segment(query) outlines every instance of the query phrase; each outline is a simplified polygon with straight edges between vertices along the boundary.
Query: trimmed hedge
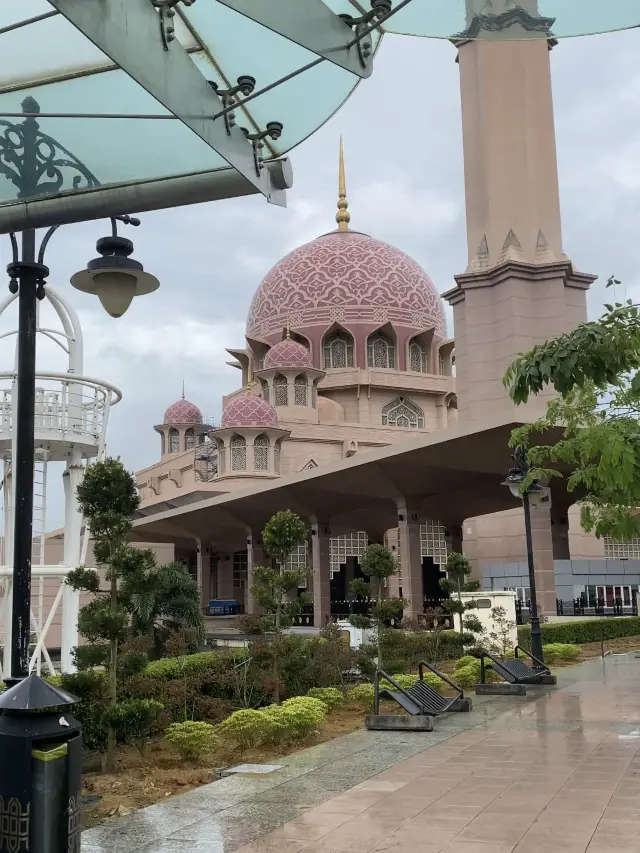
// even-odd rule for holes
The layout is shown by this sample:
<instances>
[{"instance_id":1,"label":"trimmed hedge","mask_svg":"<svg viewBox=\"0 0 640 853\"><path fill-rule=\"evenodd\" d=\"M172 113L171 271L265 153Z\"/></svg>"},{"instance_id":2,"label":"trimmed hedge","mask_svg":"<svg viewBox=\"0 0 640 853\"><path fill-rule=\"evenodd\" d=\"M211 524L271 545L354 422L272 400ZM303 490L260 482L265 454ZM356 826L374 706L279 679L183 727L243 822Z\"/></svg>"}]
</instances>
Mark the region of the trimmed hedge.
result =
<instances>
[{"instance_id":1,"label":"trimmed hedge","mask_svg":"<svg viewBox=\"0 0 640 853\"><path fill-rule=\"evenodd\" d=\"M625 617L611 618L595 618L559 623L546 623L541 626L543 643L548 644L562 643L567 644L581 644L634 636L640 636L640 617ZM518 626L518 642L526 648L530 648L531 642L530 626Z\"/></svg>"}]
</instances>

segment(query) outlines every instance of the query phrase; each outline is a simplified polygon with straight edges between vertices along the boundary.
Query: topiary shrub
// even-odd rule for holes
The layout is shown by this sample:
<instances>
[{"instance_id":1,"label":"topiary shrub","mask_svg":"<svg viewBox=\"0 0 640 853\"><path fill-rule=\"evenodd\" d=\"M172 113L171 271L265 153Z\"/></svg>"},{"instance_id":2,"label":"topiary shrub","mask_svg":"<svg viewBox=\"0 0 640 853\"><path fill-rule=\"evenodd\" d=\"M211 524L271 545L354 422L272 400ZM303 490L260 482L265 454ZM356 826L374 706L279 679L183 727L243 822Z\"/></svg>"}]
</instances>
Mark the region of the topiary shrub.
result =
<instances>
[{"instance_id":1,"label":"topiary shrub","mask_svg":"<svg viewBox=\"0 0 640 853\"><path fill-rule=\"evenodd\" d=\"M349 690L347 694L347 700L352 703L368 711L372 709L374 697L374 688L372 684L359 684Z\"/></svg>"},{"instance_id":2,"label":"topiary shrub","mask_svg":"<svg viewBox=\"0 0 640 853\"><path fill-rule=\"evenodd\" d=\"M562 643L551 643L543 646L545 663L550 664L560 661L574 661L581 655L581 649L579 645Z\"/></svg>"},{"instance_id":3,"label":"topiary shrub","mask_svg":"<svg viewBox=\"0 0 640 853\"><path fill-rule=\"evenodd\" d=\"M159 723L164 707L160 702L149 699L129 699L118 703L114 706L106 709L103 719L104 723L115 731L118 742L133 744L142 752L144 752L147 739L153 734L159 730Z\"/></svg>"},{"instance_id":4,"label":"topiary shrub","mask_svg":"<svg viewBox=\"0 0 640 853\"><path fill-rule=\"evenodd\" d=\"M454 667L456 671L461 668L471 665L474 666L478 663L478 659L472 655L464 655L455 662L455 667Z\"/></svg>"},{"instance_id":5,"label":"topiary shrub","mask_svg":"<svg viewBox=\"0 0 640 853\"><path fill-rule=\"evenodd\" d=\"M208 723L199 721L186 721L179 723L174 723L166 729L164 735L165 739L180 755L184 760L194 760L202 755L213 751L217 743L217 734L214 726Z\"/></svg>"},{"instance_id":6,"label":"topiary shrub","mask_svg":"<svg viewBox=\"0 0 640 853\"><path fill-rule=\"evenodd\" d=\"M561 643L566 644L582 644L633 636L640 636L640 617L625 617L613 618L609 617L600 619L592 618L585 620L573 620L561 623L546 623L541 626L543 642L549 644ZM530 626L518 626L518 643L530 650L531 644Z\"/></svg>"},{"instance_id":7,"label":"topiary shrub","mask_svg":"<svg viewBox=\"0 0 640 853\"><path fill-rule=\"evenodd\" d=\"M462 688L469 688L473 687L480 682L480 668L479 661L475 661L475 664L468 664L456 669L453 680Z\"/></svg>"},{"instance_id":8,"label":"topiary shrub","mask_svg":"<svg viewBox=\"0 0 640 853\"><path fill-rule=\"evenodd\" d=\"M294 697L282 703L282 707L286 714L287 732L287 738L294 741L304 739L317 729L327 716L328 708L326 704L318 699L307 697Z\"/></svg>"},{"instance_id":9,"label":"topiary shrub","mask_svg":"<svg viewBox=\"0 0 640 853\"><path fill-rule=\"evenodd\" d=\"M345 697L342 691L336 688L330 687L317 687L307 691L307 696L320 700L325 704L330 712L345 704Z\"/></svg>"},{"instance_id":10,"label":"topiary shrub","mask_svg":"<svg viewBox=\"0 0 640 853\"><path fill-rule=\"evenodd\" d=\"M268 741L273 735L272 729L273 725L272 718L262 711L251 709L243 709L233 713L217 727L217 733L224 742L235 745L241 749L250 749Z\"/></svg>"}]
</instances>

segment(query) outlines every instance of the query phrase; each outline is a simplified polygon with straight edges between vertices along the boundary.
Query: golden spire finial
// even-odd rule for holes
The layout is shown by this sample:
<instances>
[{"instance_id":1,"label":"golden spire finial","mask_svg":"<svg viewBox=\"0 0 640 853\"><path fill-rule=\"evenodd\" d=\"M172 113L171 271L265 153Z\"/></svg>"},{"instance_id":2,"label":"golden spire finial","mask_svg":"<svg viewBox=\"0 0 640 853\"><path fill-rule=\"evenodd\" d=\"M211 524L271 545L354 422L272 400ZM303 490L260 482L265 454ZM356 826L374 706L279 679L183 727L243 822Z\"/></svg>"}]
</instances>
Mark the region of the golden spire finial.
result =
<instances>
[{"instance_id":1,"label":"golden spire finial","mask_svg":"<svg viewBox=\"0 0 640 853\"><path fill-rule=\"evenodd\" d=\"M182 388L182 400L185 400L185 382L183 379Z\"/></svg>"},{"instance_id":2,"label":"golden spire finial","mask_svg":"<svg viewBox=\"0 0 640 853\"><path fill-rule=\"evenodd\" d=\"M348 211L348 203L346 195L346 182L344 162L343 145L342 136L340 137L339 160L339 189L338 212L335 216L339 231L347 231L349 226L350 218L350 214Z\"/></svg>"}]
</instances>

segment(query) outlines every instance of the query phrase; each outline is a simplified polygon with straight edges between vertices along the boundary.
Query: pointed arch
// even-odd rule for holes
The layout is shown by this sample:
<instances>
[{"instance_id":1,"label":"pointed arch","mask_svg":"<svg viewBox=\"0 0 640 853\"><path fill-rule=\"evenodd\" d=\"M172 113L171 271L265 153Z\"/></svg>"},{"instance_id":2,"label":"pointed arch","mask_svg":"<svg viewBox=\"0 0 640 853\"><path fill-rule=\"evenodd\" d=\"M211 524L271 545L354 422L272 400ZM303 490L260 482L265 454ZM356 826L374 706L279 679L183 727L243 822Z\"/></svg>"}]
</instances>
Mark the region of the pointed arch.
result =
<instances>
[{"instance_id":1,"label":"pointed arch","mask_svg":"<svg viewBox=\"0 0 640 853\"><path fill-rule=\"evenodd\" d=\"M254 470L259 471L269 471L269 450L270 444L268 436L265 434L260 434L254 438Z\"/></svg>"},{"instance_id":2,"label":"pointed arch","mask_svg":"<svg viewBox=\"0 0 640 853\"><path fill-rule=\"evenodd\" d=\"M231 469L233 472L246 471L247 465L247 453L246 440L243 436L236 434L231 438L230 446L231 448Z\"/></svg>"},{"instance_id":3,"label":"pointed arch","mask_svg":"<svg viewBox=\"0 0 640 853\"><path fill-rule=\"evenodd\" d=\"M367 340L367 367L377 369L395 369L397 366L397 346L395 334L393 329L389 323L382 327L376 330L370 334Z\"/></svg>"},{"instance_id":4,"label":"pointed arch","mask_svg":"<svg viewBox=\"0 0 640 853\"><path fill-rule=\"evenodd\" d=\"M168 453L175 453L180 452L180 436L179 432L175 427L170 427L168 435Z\"/></svg>"},{"instance_id":5,"label":"pointed arch","mask_svg":"<svg viewBox=\"0 0 640 853\"><path fill-rule=\"evenodd\" d=\"M382 425L402 428L423 429L425 423L423 410L409 399L400 395L382 408Z\"/></svg>"},{"instance_id":6,"label":"pointed arch","mask_svg":"<svg viewBox=\"0 0 640 853\"><path fill-rule=\"evenodd\" d=\"M355 366L355 349L353 336L348 330L336 323L326 331L322 344L323 362L324 369L338 369L351 368Z\"/></svg>"},{"instance_id":7,"label":"pointed arch","mask_svg":"<svg viewBox=\"0 0 640 853\"><path fill-rule=\"evenodd\" d=\"M409 348L409 358L408 367L411 372L426 373L427 371L427 350L425 345L418 338L414 338L410 341Z\"/></svg>"},{"instance_id":8,"label":"pointed arch","mask_svg":"<svg viewBox=\"0 0 640 853\"><path fill-rule=\"evenodd\" d=\"M185 450L192 450L195 446L195 433L193 428L188 428L185 432Z\"/></svg>"},{"instance_id":9,"label":"pointed arch","mask_svg":"<svg viewBox=\"0 0 640 853\"><path fill-rule=\"evenodd\" d=\"M294 388L295 406L302 406L306 407L308 404L308 383L306 375L302 374L296 376L294 382Z\"/></svg>"},{"instance_id":10,"label":"pointed arch","mask_svg":"<svg viewBox=\"0 0 640 853\"><path fill-rule=\"evenodd\" d=\"M274 400L273 402L276 407L283 406L288 406L288 380L283 374L276 374L273 381L274 391Z\"/></svg>"}]
</instances>

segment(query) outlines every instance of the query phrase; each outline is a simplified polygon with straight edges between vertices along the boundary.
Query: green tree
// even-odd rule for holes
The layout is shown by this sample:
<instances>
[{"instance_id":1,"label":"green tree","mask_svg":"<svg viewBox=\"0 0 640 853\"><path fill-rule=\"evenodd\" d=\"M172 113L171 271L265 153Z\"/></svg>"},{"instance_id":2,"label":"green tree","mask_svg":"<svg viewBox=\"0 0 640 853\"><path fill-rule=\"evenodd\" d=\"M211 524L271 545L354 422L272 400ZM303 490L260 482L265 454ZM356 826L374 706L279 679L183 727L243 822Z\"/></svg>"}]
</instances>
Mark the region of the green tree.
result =
<instances>
[{"instance_id":1,"label":"green tree","mask_svg":"<svg viewBox=\"0 0 640 853\"><path fill-rule=\"evenodd\" d=\"M263 547L270 560L270 566L258 566L253 569L252 595L263 612L260 618L261 628L273 633L272 651L273 659L274 698L277 704L280 700L280 658L282 630L292 624L294 619L301 611L304 600L297 595L298 588L307 577L307 569L291 568L290 559L295 549L306 542L307 528L301 518L290 510L284 510L275 514L265 526L262 532ZM295 591L296 595L292 600L289 595Z\"/></svg>"},{"instance_id":2,"label":"green tree","mask_svg":"<svg viewBox=\"0 0 640 853\"><path fill-rule=\"evenodd\" d=\"M109 693L109 712L104 719L108 727L107 750L107 768L113 770L117 733L113 721L118 718L118 678L137 674L148 662L147 651L154 645L158 630L191 629L199 639L203 632L199 590L184 565L175 563L159 567L152 551L133 548L126 539L139 501L134 479L119 460L107 459L89 467L78 489L78 502L92 533L94 555L98 566L104 568L108 589L102 591L98 572L82 566L69 573L66 582L76 590L92 593L92 600L80 610L78 630L89 642L76 650L76 660L80 670L104 665L108 671ZM125 716L131 708L122 710Z\"/></svg>"},{"instance_id":3,"label":"green tree","mask_svg":"<svg viewBox=\"0 0 640 853\"><path fill-rule=\"evenodd\" d=\"M470 579L472 568L468 560L463 554L452 552L448 556L445 566L447 577L440 580L440 588L450 596L442 603L446 612L459 615L459 630L461 634L481 634L483 630L482 624L477 616L470 612L477 608L477 603L473 600L462 601L462 593L475 592L481 587L479 581Z\"/></svg>"},{"instance_id":4,"label":"green tree","mask_svg":"<svg viewBox=\"0 0 640 853\"><path fill-rule=\"evenodd\" d=\"M368 629L376 627L378 668L383 669L383 631L390 621L401 621L405 604L404 599L388 596L388 579L398 573L398 561L396 555L386 546L379 544L371 544L360 559L361 572L369 579L357 578L349 584L349 595L352 600L373 601L368 615L353 614L348 618L353 626Z\"/></svg>"},{"instance_id":5,"label":"green tree","mask_svg":"<svg viewBox=\"0 0 640 853\"><path fill-rule=\"evenodd\" d=\"M621 541L640 535L640 517L635 510L640 504L640 317L639 306L629 302L605 306L606 312L599 320L582 324L569 333L537 346L517 358L508 369L504 381L514 402L520 404L549 387L556 392L547 405L547 413L535 423L518 428L512 435L511 444L525 449L531 470L523 487L535 480L544 481L554 477L565 477L567 489L581 502L581 524L586 531ZM611 277L607 287L620 283ZM539 440L540 433L546 433L544 445Z\"/></svg>"}]
</instances>

